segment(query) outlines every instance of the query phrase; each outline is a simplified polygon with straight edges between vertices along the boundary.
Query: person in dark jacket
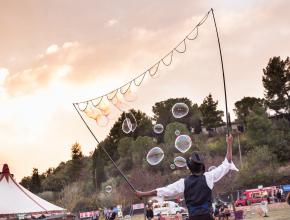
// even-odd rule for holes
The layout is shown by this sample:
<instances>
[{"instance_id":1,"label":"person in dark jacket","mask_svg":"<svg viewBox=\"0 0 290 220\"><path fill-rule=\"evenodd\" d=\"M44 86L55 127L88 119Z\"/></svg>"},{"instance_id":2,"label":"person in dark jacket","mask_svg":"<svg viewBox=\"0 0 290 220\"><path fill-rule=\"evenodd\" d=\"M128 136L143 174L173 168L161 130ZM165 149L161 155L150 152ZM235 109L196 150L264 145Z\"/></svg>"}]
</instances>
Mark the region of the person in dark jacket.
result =
<instances>
[{"instance_id":1,"label":"person in dark jacket","mask_svg":"<svg viewBox=\"0 0 290 220\"><path fill-rule=\"evenodd\" d=\"M222 164L216 168L208 172L205 172L205 167L204 162L202 156L197 152L192 153L191 157L187 158L187 165L193 175L181 179L165 187L155 189L150 191L144 192L140 191L136 191L136 195L140 198L147 196L170 197L176 196L182 194L184 195L185 200L189 213L190 220L212 220L212 190L214 186L214 183L218 181L231 170L239 171L232 162L232 150L233 138L231 135L226 138L227 144L227 152L226 157Z\"/></svg>"},{"instance_id":2,"label":"person in dark jacket","mask_svg":"<svg viewBox=\"0 0 290 220\"><path fill-rule=\"evenodd\" d=\"M154 216L152 206L148 205L146 209L146 216L147 220L149 220L153 219Z\"/></svg>"},{"instance_id":3,"label":"person in dark jacket","mask_svg":"<svg viewBox=\"0 0 290 220\"><path fill-rule=\"evenodd\" d=\"M113 207L111 207L109 220L114 220L116 218L117 214Z\"/></svg>"}]
</instances>

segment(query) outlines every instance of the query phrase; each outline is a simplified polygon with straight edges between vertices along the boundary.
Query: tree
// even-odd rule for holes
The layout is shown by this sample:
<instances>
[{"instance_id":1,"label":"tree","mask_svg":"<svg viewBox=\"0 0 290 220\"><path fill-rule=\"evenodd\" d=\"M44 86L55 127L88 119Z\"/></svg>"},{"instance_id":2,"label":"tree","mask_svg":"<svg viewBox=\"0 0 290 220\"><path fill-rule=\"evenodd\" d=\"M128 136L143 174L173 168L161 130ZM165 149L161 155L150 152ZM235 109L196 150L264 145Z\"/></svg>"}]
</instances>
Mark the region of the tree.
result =
<instances>
[{"instance_id":1,"label":"tree","mask_svg":"<svg viewBox=\"0 0 290 220\"><path fill-rule=\"evenodd\" d=\"M66 186L69 181L68 180L65 176L58 174L53 174L49 176L43 180L42 185L44 191L48 191L59 192Z\"/></svg>"},{"instance_id":2,"label":"tree","mask_svg":"<svg viewBox=\"0 0 290 220\"><path fill-rule=\"evenodd\" d=\"M267 67L263 71L263 83L265 90L265 96L266 102L270 109L274 110L278 114L290 113L290 61L288 56L285 61L278 57L274 57L269 60Z\"/></svg>"},{"instance_id":3,"label":"tree","mask_svg":"<svg viewBox=\"0 0 290 220\"><path fill-rule=\"evenodd\" d=\"M272 153L270 149L266 146L257 146L247 153L244 161L243 166L238 175L238 180L237 182L240 187L255 187L262 183L268 185L273 184L277 179L279 175L277 171L277 164L278 166L276 155Z\"/></svg>"},{"instance_id":4,"label":"tree","mask_svg":"<svg viewBox=\"0 0 290 220\"><path fill-rule=\"evenodd\" d=\"M106 179L104 169L105 164L104 157L106 157L106 156L103 151L103 150L98 148L97 150L96 148L92 156L92 173L94 185L99 189L101 187L101 183Z\"/></svg>"},{"instance_id":5,"label":"tree","mask_svg":"<svg viewBox=\"0 0 290 220\"><path fill-rule=\"evenodd\" d=\"M271 126L272 124L270 120L269 120L264 108L259 106L255 106L250 114L246 119L247 127L246 136L249 142L253 145L268 145L271 137Z\"/></svg>"},{"instance_id":6,"label":"tree","mask_svg":"<svg viewBox=\"0 0 290 220\"><path fill-rule=\"evenodd\" d=\"M146 155L150 149L154 146L154 143L152 138L147 136L141 136L136 139L132 148L132 157L134 165L138 164L138 165L142 164L142 162L146 159Z\"/></svg>"},{"instance_id":7,"label":"tree","mask_svg":"<svg viewBox=\"0 0 290 220\"><path fill-rule=\"evenodd\" d=\"M223 124L222 118L223 114L223 111L217 110L218 101L214 101L211 94L209 94L203 101L199 108L202 114L202 121L204 128L205 126L207 130L209 130L213 128L215 129L219 126Z\"/></svg>"},{"instance_id":8,"label":"tree","mask_svg":"<svg viewBox=\"0 0 290 220\"><path fill-rule=\"evenodd\" d=\"M169 149L170 147L171 152L176 152L175 149L174 144L175 146L175 140L176 138L179 134L176 134L177 130L181 134L184 134L189 135L190 132L188 130L185 124L183 124L178 122L174 122L167 125L166 128L164 136L164 142Z\"/></svg>"},{"instance_id":9,"label":"tree","mask_svg":"<svg viewBox=\"0 0 290 220\"><path fill-rule=\"evenodd\" d=\"M20 183L24 188L29 189L30 189L31 183L31 177L29 176L25 176L27 177L23 177L21 181L20 182Z\"/></svg>"},{"instance_id":10,"label":"tree","mask_svg":"<svg viewBox=\"0 0 290 220\"><path fill-rule=\"evenodd\" d=\"M30 191L34 192L32 193L37 193L41 192L41 182L40 177L38 171L38 169L37 168L33 168L33 170L31 178Z\"/></svg>"},{"instance_id":11,"label":"tree","mask_svg":"<svg viewBox=\"0 0 290 220\"><path fill-rule=\"evenodd\" d=\"M107 136L105 140L100 143L107 151L114 160L118 160L119 159L118 146L119 140L125 137L132 137L135 139L139 136L152 136L152 122L150 117L140 111L136 111L132 108L130 111L126 113L122 113L121 115L115 123L110 131L109 135ZM134 132L130 132L129 134L124 133L122 129L122 124L126 117L132 118L132 114L135 118L137 123L137 127ZM105 157L105 161L107 162L109 161L107 157Z\"/></svg>"},{"instance_id":12,"label":"tree","mask_svg":"<svg viewBox=\"0 0 290 220\"><path fill-rule=\"evenodd\" d=\"M72 157L71 166L69 172L70 176L72 181L76 181L79 178L81 169L82 169L82 161L83 155L81 150L81 146L80 144L76 142L76 143L72 145L71 149L71 153Z\"/></svg>"},{"instance_id":13,"label":"tree","mask_svg":"<svg viewBox=\"0 0 290 220\"><path fill-rule=\"evenodd\" d=\"M290 160L290 123L287 119L283 118L279 118L281 119L274 119L272 122L272 131L270 136L271 140L270 144L272 152L276 154L279 162L286 162Z\"/></svg>"},{"instance_id":14,"label":"tree","mask_svg":"<svg viewBox=\"0 0 290 220\"><path fill-rule=\"evenodd\" d=\"M263 105L264 100L259 98L251 97L244 97L239 101L235 102L235 107L234 111L237 117L237 120L245 125L246 125L246 119L247 117L253 109L254 107L254 105L258 105L262 107Z\"/></svg>"},{"instance_id":15,"label":"tree","mask_svg":"<svg viewBox=\"0 0 290 220\"><path fill-rule=\"evenodd\" d=\"M134 139L131 137L125 137L120 140L118 144L118 150L120 157L118 163L119 161L119 166L121 170L125 171L129 171L132 167L133 166L132 157L132 150L134 147Z\"/></svg>"},{"instance_id":16,"label":"tree","mask_svg":"<svg viewBox=\"0 0 290 220\"><path fill-rule=\"evenodd\" d=\"M71 150L72 160L78 160L82 158L83 157L80 144L76 142L76 143L72 145Z\"/></svg>"}]
</instances>

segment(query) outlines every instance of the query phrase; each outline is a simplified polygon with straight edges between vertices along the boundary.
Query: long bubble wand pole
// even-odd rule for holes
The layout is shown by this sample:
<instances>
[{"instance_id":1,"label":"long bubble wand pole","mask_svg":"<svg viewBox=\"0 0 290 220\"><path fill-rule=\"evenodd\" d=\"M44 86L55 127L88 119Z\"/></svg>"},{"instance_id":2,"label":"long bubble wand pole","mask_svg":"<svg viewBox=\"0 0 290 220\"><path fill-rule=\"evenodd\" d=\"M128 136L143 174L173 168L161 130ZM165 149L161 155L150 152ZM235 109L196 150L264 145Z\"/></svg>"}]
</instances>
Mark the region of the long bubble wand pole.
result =
<instances>
[{"instance_id":1,"label":"long bubble wand pole","mask_svg":"<svg viewBox=\"0 0 290 220\"><path fill-rule=\"evenodd\" d=\"M227 93L226 88L225 77L223 61L222 53L221 48L219 36L216 22L214 12L214 11L211 7L211 10L215 27L218 43L219 48L220 58L222 70L223 81L224 91L225 102L226 114L226 121L227 133L229 136L230 132L230 120L228 112L227 99ZM231 202L232 200L233 210L235 214L235 206L233 202L233 196L232 192L231 193ZM234 219L236 219L235 215L234 214ZM231 178L231 172L230 174L230 180ZM230 190L233 191L233 189L231 186L232 190Z\"/></svg>"},{"instance_id":2,"label":"long bubble wand pole","mask_svg":"<svg viewBox=\"0 0 290 220\"><path fill-rule=\"evenodd\" d=\"M122 171L117 165L115 162L103 146L99 145L101 148L105 153L113 164L118 171L124 179L128 184L133 191L136 192L136 191L135 187L131 184L125 175ZM86 126L87 128L90 132L98 144L100 143L93 132L88 125L79 111L75 104L73 102L73 105L77 112L80 117Z\"/></svg>"},{"instance_id":3,"label":"long bubble wand pole","mask_svg":"<svg viewBox=\"0 0 290 220\"><path fill-rule=\"evenodd\" d=\"M228 112L227 97L226 85L225 78L224 67L222 54L220 42L217 26L214 14L214 11L211 7L211 10L215 27L218 43L219 48L220 58L222 70L223 81L224 93L225 100L226 116L226 122L227 132L228 136L230 132L229 124L230 126L230 120L228 116Z\"/></svg>"}]
</instances>

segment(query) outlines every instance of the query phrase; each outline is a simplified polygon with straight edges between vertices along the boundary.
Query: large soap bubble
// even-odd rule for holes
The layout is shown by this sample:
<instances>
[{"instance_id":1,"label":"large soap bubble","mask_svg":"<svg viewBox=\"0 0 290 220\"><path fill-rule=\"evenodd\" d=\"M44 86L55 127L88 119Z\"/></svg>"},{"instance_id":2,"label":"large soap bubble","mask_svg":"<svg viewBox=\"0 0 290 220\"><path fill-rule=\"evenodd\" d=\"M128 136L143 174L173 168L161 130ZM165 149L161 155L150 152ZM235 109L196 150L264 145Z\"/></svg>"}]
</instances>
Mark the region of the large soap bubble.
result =
<instances>
[{"instance_id":1,"label":"large soap bubble","mask_svg":"<svg viewBox=\"0 0 290 220\"><path fill-rule=\"evenodd\" d=\"M130 119L130 121L132 125L132 130L130 131L134 132L137 127L137 121L133 113L129 112L130 113L126 113L126 118Z\"/></svg>"},{"instance_id":2,"label":"large soap bubble","mask_svg":"<svg viewBox=\"0 0 290 220\"><path fill-rule=\"evenodd\" d=\"M175 146L180 152L184 153L188 151L192 144L192 142L191 138L187 135L180 135L176 138L175 142Z\"/></svg>"},{"instance_id":3,"label":"large soap bubble","mask_svg":"<svg viewBox=\"0 0 290 220\"><path fill-rule=\"evenodd\" d=\"M109 121L108 117L107 117L104 115L99 115L101 116L97 117L96 121L97 125L101 127L106 127L104 126L108 125Z\"/></svg>"},{"instance_id":4,"label":"large soap bubble","mask_svg":"<svg viewBox=\"0 0 290 220\"><path fill-rule=\"evenodd\" d=\"M135 117L130 111L129 113L125 113L125 119L123 120L122 127L123 132L127 134L131 132L134 132L137 127L137 122Z\"/></svg>"},{"instance_id":5,"label":"large soap bubble","mask_svg":"<svg viewBox=\"0 0 290 220\"><path fill-rule=\"evenodd\" d=\"M162 149L158 147L155 147L153 148L148 152L147 157L147 162L151 165L156 165L162 161L164 157L164 153Z\"/></svg>"},{"instance_id":6,"label":"large soap bubble","mask_svg":"<svg viewBox=\"0 0 290 220\"><path fill-rule=\"evenodd\" d=\"M184 167L188 164L186 164L186 159L180 156L177 156L174 160L174 162L175 166L180 167Z\"/></svg>"},{"instance_id":7,"label":"large soap bubble","mask_svg":"<svg viewBox=\"0 0 290 220\"><path fill-rule=\"evenodd\" d=\"M181 118L187 115L189 111L189 110L188 106L184 103L176 103L172 108L172 113L175 118Z\"/></svg>"},{"instance_id":8,"label":"large soap bubble","mask_svg":"<svg viewBox=\"0 0 290 220\"><path fill-rule=\"evenodd\" d=\"M122 124L122 128L123 132L127 134L131 132L132 130L132 124L130 119L126 117L123 122Z\"/></svg>"},{"instance_id":9,"label":"large soap bubble","mask_svg":"<svg viewBox=\"0 0 290 220\"><path fill-rule=\"evenodd\" d=\"M208 169L209 172L217 168L216 166L210 166Z\"/></svg>"},{"instance_id":10,"label":"large soap bubble","mask_svg":"<svg viewBox=\"0 0 290 220\"><path fill-rule=\"evenodd\" d=\"M164 128L162 124L157 124L155 125L154 125L153 129L156 134L159 134L163 132L164 130Z\"/></svg>"},{"instance_id":11,"label":"large soap bubble","mask_svg":"<svg viewBox=\"0 0 290 220\"><path fill-rule=\"evenodd\" d=\"M128 90L124 95L123 93L124 99L128 102L132 102L137 100L137 96L136 92L132 90Z\"/></svg>"},{"instance_id":12,"label":"large soap bubble","mask_svg":"<svg viewBox=\"0 0 290 220\"><path fill-rule=\"evenodd\" d=\"M105 187L105 191L108 193L111 193L112 191L112 186L109 185Z\"/></svg>"}]
</instances>

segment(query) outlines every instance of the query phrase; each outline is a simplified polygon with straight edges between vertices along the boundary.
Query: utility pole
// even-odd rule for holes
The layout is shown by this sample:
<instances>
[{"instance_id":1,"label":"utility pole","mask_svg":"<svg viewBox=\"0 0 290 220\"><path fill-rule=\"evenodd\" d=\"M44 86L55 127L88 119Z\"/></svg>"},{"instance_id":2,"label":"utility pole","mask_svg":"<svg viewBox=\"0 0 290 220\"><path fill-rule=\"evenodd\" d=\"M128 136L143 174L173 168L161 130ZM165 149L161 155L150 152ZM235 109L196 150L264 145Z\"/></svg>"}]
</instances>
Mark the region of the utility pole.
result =
<instances>
[{"instance_id":1,"label":"utility pole","mask_svg":"<svg viewBox=\"0 0 290 220\"><path fill-rule=\"evenodd\" d=\"M97 191L97 180L96 169L96 167L94 171L95 184L95 188Z\"/></svg>"},{"instance_id":2,"label":"utility pole","mask_svg":"<svg viewBox=\"0 0 290 220\"><path fill-rule=\"evenodd\" d=\"M238 143L239 153L240 161L241 169L243 167L242 158L241 150L240 141L240 133L241 132L237 131Z\"/></svg>"}]
</instances>

